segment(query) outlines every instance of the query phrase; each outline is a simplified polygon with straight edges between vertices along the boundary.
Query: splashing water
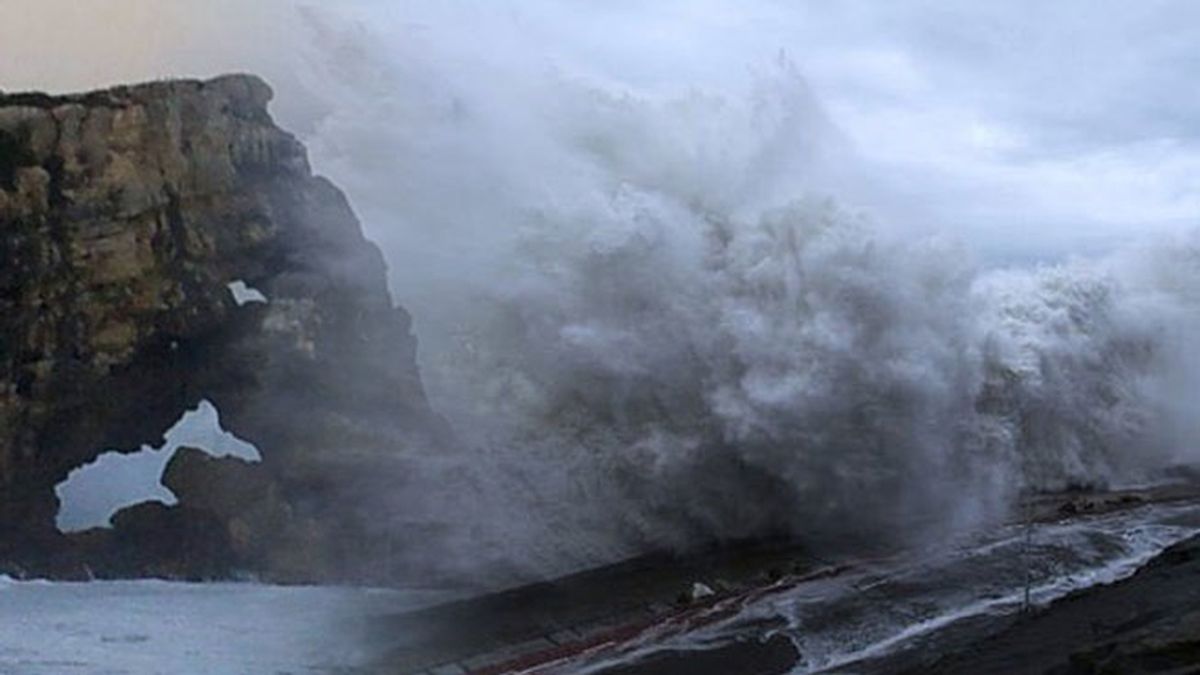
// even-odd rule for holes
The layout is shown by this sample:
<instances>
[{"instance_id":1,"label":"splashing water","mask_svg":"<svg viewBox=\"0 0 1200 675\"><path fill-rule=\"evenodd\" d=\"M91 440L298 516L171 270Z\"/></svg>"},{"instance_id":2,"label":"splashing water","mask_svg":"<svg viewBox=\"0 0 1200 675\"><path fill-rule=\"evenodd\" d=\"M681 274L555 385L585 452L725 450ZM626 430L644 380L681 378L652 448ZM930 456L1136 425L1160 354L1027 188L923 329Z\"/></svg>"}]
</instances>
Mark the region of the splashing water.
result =
<instances>
[{"instance_id":1,"label":"splashing water","mask_svg":"<svg viewBox=\"0 0 1200 675\"><path fill-rule=\"evenodd\" d=\"M873 188L851 151L785 55L736 83L704 82L682 90L619 83L561 61L530 61L527 51L498 49L486 59L437 31L399 30L387 44L314 11L308 17L332 50L321 85L339 102L312 135L315 160L340 175L369 222L392 222L393 227L373 233L387 250L398 295L418 319L424 372L435 403L471 447L449 466L426 466L428 493L413 497L410 510L470 532L462 544L542 568L570 567L656 546L761 534L911 538L993 519L1020 491L1134 483L1173 463L1189 461L1199 433L1183 402L1195 401L1200 372L1185 346L1196 336L1200 235L1149 244L1103 258L1018 270L983 270L952 236L887 226L887 219L851 205L872 203ZM437 490L448 482L471 489L471 505Z\"/></svg>"}]
</instances>

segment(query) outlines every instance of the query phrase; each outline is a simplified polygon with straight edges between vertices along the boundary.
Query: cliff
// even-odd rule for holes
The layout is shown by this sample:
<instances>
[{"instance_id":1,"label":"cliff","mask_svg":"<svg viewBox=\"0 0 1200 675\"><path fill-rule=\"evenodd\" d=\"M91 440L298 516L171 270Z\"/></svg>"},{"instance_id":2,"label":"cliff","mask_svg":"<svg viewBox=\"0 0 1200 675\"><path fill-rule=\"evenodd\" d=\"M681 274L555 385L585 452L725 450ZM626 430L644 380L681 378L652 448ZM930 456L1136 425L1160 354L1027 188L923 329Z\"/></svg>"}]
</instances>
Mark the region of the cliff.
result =
<instances>
[{"instance_id":1,"label":"cliff","mask_svg":"<svg viewBox=\"0 0 1200 675\"><path fill-rule=\"evenodd\" d=\"M382 254L364 236L347 200L329 181L312 175L302 144L274 124L266 109L273 92L252 76L227 76L208 81L160 82L78 95L0 94L0 486L0 563L19 572L64 575L83 569L110 575L157 574L195 576L242 570L282 580L379 578L397 573L386 496L407 454L436 451L448 435L426 402L415 361L416 346L407 313L391 304ZM132 452L156 443L183 412L206 398L218 406L225 428L259 447L262 464L238 464L182 452L167 470L181 503L173 508L145 504L118 515L115 529L67 538L55 530L55 485L106 450ZM238 304L227 285L238 280L263 293L268 302Z\"/></svg>"}]
</instances>

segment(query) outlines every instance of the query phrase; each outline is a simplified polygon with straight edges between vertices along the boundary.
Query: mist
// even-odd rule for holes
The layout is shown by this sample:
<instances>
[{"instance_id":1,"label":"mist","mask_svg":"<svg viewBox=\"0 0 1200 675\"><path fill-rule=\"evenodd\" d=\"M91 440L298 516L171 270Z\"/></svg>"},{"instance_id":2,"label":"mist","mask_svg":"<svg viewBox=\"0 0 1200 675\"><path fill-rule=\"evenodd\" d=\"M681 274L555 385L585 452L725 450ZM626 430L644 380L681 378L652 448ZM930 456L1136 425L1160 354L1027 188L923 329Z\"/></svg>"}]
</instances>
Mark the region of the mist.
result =
<instances>
[{"instance_id":1,"label":"mist","mask_svg":"<svg viewBox=\"0 0 1200 675\"><path fill-rule=\"evenodd\" d=\"M1141 99L1179 100L1178 111L1196 111L1172 68L1197 57L1189 46L1142 50L1116 40L1119 25L1163 28L1187 44L1196 9L1162 2L1149 11L1069 2L1054 23L1031 2L991 9L963 28L961 7L935 11L922 1L878 7L760 2L577 3L347 2L332 6L221 2L195 6L130 0L95 4L49 2L0 29L22 58L0 66L0 88L79 89L121 81L244 70L262 73L276 87L275 115L308 144L315 167L343 187L388 260L394 298L414 314L423 373L434 407L448 418L463 447L428 461L401 500L413 519L441 523L450 534L431 551L479 574L497 567L538 576L657 547L762 535L914 538L1003 518L1019 493L1076 486L1133 484L1194 458L1200 365L1187 347L1199 336L1200 236L1191 231L1197 209L1195 127L1137 102L1108 100L1114 88L1137 85ZM1070 26L1077 43L1046 26ZM1055 104L1026 105L1042 93Z\"/></svg>"}]
</instances>

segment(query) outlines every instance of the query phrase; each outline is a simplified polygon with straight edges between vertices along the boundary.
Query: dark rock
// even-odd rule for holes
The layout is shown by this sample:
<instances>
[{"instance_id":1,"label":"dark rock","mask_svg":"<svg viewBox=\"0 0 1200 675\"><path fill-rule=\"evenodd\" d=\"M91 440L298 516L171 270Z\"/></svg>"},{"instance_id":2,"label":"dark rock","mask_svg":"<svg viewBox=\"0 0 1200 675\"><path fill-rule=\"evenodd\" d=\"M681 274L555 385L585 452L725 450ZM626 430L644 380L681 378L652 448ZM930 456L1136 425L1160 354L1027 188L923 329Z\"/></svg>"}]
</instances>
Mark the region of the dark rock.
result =
<instances>
[{"instance_id":1,"label":"dark rock","mask_svg":"<svg viewBox=\"0 0 1200 675\"><path fill-rule=\"evenodd\" d=\"M113 518L113 534L106 564L98 568L103 576L149 576L198 581L227 577L234 569L236 560L226 532L220 521L212 513L189 506L167 506L159 502L145 502L119 511Z\"/></svg>"},{"instance_id":2,"label":"dark rock","mask_svg":"<svg viewBox=\"0 0 1200 675\"><path fill-rule=\"evenodd\" d=\"M793 644L785 637L777 635L762 641L746 641L707 650L691 650L669 651L651 656L636 664L615 667L601 671L606 675L782 675L795 671L800 659L800 655Z\"/></svg>"},{"instance_id":3,"label":"dark rock","mask_svg":"<svg viewBox=\"0 0 1200 675\"><path fill-rule=\"evenodd\" d=\"M181 507L152 516L148 505L116 530L146 543L176 526L203 537L191 508L210 513L232 537L233 548L251 557L243 562L269 578L324 579L350 574L338 561L359 559L379 506L361 489L377 487L405 453L437 451L449 435L426 401L415 361L416 344L407 313L391 304L380 250L365 239L346 199L329 181L312 175L301 143L274 125L267 111L271 89L253 76L230 76L208 81L161 82L73 96L0 95L0 396L0 540L10 566L36 567L52 547L79 545L79 537L55 537L56 484L107 449L131 452L158 441L183 412L207 397L217 406L227 429L257 446L265 459L258 470L199 462L188 453L169 479L181 492ZM262 292L270 302L238 306L226 286L237 279ZM238 490L268 491L246 502Z\"/></svg>"},{"instance_id":4,"label":"dark rock","mask_svg":"<svg viewBox=\"0 0 1200 675\"><path fill-rule=\"evenodd\" d=\"M232 519L251 510L256 504L278 498L278 486L260 464L233 457L216 458L197 448L181 447L171 458L162 476L162 482L179 500L192 506L206 510L225 520Z\"/></svg>"},{"instance_id":5,"label":"dark rock","mask_svg":"<svg viewBox=\"0 0 1200 675\"><path fill-rule=\"evenodd\" d=\"M272 551L283 546L281 539L293 525L293 511L284 499L280 484L259 464L232 457L215 458L196 448L185 447L179 449L167 465L161 483L173 492L180 502L201 510L213 517L224 533L235 561L259 561L271 559Z\"/></svg>"},{"instance_id":6,"label":"dark rock","mask_svg":"<svg viewBox=\"0 0 1200 675\"><path fill-rule=\"evenodd\" d=\"M1007 673L1045 673L1049 675L1084 673L1195 673L1200 665L1200 537L1173 545L1127 579L1078 591L950 654L925 653L916 657L923 662L904 668L884 661L866 672L948 673L979 675Z\"/></svg>"}]
</instances>

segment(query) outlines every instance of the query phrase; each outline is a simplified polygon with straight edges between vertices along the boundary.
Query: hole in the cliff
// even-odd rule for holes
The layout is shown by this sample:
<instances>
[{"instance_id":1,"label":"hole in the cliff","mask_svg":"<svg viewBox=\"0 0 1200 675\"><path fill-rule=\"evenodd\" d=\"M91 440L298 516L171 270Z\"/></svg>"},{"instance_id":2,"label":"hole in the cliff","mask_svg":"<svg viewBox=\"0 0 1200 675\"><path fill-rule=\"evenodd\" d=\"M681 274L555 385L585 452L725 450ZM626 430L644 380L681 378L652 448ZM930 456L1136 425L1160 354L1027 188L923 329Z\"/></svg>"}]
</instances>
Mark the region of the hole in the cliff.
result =
<instances>
[{"instance_id":1,"label":"hole in the cliff","mask_svg":"<svg viewBox=\"0 0 1200 675\"><path fill-rule=\"evenodd\" d=\"M268 303L267 297L261 291L249 286L243 280L237 280L227 285L236 303L241 306L251 303Z\"/></svg>"},{"instance_id":2,"label":"hole in the cliff","mask_svg":"<svg viewBox=\"0 0 1200 675\"><path fill-rule=\"evenodd\" d=\"M123 508L146 501L158 501L170 505L177 501L174 495L159 482L167 464L180 446L199 447L215 457L236 457L252 461L261 461L261 455L255 447L220 428L218 411L209 401L203 401L196 409L185 413L167 434L165 443L159 450L144 445L141 451L131 454L108 452L100 456L95 462L75 470L55 489L61 504L57 517L58 528L64 532L75 532L97 527L108 527L112 515Z\"/></svg>"}]
</instances>

